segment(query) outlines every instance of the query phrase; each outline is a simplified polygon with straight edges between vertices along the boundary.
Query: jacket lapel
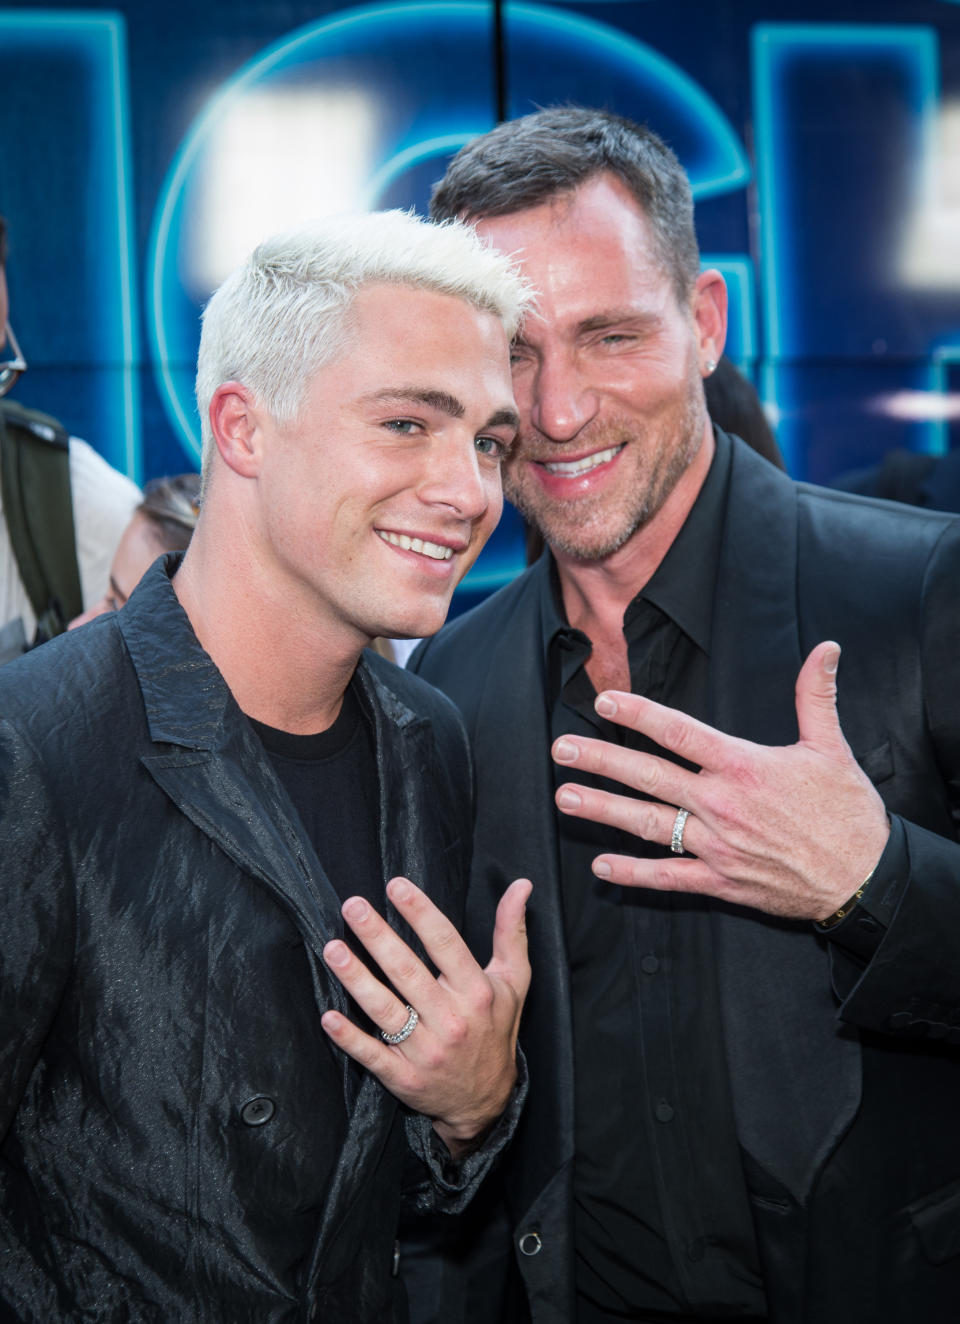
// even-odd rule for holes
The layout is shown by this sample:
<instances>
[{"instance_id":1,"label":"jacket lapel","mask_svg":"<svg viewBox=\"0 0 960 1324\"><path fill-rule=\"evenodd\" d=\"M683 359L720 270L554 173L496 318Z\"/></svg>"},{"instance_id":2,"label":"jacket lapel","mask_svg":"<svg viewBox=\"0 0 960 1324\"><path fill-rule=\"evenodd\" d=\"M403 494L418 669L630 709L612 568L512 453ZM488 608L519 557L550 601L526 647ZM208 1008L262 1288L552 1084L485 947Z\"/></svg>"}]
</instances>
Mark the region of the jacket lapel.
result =
<instances>
[{"instance_id":1,"label":"jacket lapel","mask_svg":"<svg viewBox=\"0 0 960 1324\"><path fill-rule=\"evenodd\" d=\"M839 1023L831 991L827 944L814 935L808 922L781 921L746 909L718 904L713 912L723 1013L735 1114L741 1143L756 1161L802 1203L809 1194L817 1173L851 1121L861 1100L860 1049L855 1033ZM767 745L794 743L797 737L794 686L802 662L797 603L797 509L794 483L735 441L711 643L711 722L723 731Z\"/></svg>"},{"instance_id":2,"label":"jacket lapel","mask_svg":"<svg viewBox=\"0 0 960 1324\"><path fill-rule=\"evenodd\" d=\"M201 648L168 580L179 560L170 556L147 574L120 618L121 629L140 685L150 734L159 749L141 761L178 809L235 862L239 869L263 883L294 922L318 959L325 943L342 932L338 898L320 866L314 851L256 736L209 656ZM337 980L326 980L329 1004L346 1011L346 1001Z\"/></svg>"}]
</instances>

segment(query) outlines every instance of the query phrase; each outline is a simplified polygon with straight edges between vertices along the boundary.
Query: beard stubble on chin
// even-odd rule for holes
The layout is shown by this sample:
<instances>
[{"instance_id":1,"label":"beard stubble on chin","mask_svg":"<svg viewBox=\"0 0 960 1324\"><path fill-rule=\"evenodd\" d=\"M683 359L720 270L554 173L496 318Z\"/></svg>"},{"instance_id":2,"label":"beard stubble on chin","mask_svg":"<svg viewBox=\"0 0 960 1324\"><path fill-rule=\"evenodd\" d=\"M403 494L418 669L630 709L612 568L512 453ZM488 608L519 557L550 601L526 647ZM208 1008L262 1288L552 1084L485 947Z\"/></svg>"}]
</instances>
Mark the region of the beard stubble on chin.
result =
<instances>
[{"instance_id":1,"label":"beard stubble on chin","mask_svg":"<svg viewBox=\"0 0 960 1324\"><path fill-rule=\"evenodd\" d=\"M528 523L538 530L553 552L580 561L599 561L616 552L657 513L699 451L702 442L705 408L701 378L698 372L689 379L680 413L672 429L667 421L651 437L639 432L634 419L609 420L583 438L598 450L626 443L627 447L647 448L651 453L646 469L634 475L637 485L635 490L618 489L591 497L561 501L548 498L533 476L517 483L508 469L504 476L504 493ZM521 437L518 449L521 454L527 449Z\"/></svg>"}]
</instances>

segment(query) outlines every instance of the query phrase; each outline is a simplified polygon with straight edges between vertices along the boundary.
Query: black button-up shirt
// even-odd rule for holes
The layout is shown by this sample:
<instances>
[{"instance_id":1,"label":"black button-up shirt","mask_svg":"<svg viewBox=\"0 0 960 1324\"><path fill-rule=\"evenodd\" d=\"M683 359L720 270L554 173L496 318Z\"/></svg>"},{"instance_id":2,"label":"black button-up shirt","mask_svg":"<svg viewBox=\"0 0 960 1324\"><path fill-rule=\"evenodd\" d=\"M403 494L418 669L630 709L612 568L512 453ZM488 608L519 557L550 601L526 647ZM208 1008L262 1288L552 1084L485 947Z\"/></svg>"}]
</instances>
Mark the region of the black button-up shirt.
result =
<instances>
[{"instance_id":1,"label":"black button-up shirt","mask_svg":"<svg viewBox=\"0 0 960 1324\"><path fill-rule=\"evenodd\" d=\"M559 828L563 904L574 1014L576 1153L575 1171L576 1271L579 1324L619 1319L763 1318L765 1300L733 1116L719 1006L708 898L621 888L593 877L590 861L603 850L663 857L669 850L595 824L561 815ZM624 612L632 690L706 720L712 612L729 476L729 451L716 459L687 521L657 571ZM602 737L654 752L653 743L599 717L593 710L595 691L585 669L592 644L566 623L556 576L541 610L553 739L567 733ZM555 780L603 782L560 767Z\"/></svg>"}]
</instances>

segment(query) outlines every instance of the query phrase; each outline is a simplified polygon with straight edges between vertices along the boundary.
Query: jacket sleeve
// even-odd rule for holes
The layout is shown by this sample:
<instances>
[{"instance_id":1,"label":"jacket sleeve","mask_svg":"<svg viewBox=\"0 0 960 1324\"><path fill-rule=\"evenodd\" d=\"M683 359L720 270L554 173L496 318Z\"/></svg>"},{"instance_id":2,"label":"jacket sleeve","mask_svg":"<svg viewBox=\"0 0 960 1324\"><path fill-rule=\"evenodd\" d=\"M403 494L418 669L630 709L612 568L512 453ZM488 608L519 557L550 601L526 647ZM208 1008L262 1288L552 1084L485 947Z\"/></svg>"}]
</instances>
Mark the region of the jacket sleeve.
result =
<instances>
[{"instance_id":1,"label":"jacket sleeve","mask_svg":"<svg viewBox=\"0 0 960 1324\"><path fill-rule=\"evenodd\" d=\"M406 1117L407 1140L411 1150L424 1166L421 1179L408 1180L403 1191L403 1210L418 1213L437 1211L450 1214L460 1213L467 1205L499 1155L512 1138L526 1098L528 1086L526 1062L518 1046L517 1055L517 1078L505 1109L478 1148L460 1160L453 1159L436 1133L429 1118L413 1112Z\"/></svg>"},{"instance_id":2,"label":"jacket sleeve","mask_svg":"<svg viewBox=\"0 0 960 1324\"><path fill-rule=\"evenodd\" d=\"M922 792L943 822L953 824L947 835L893 814L889 864L880 889L867 891L870 906L843 923L851 928L846 941L838 931L833 948L834 986L842 1000L840 1017L860 1027L895 1036L940 1040L960 1046L960 807L960 703L956 702L960 649L960 525L949 525L928 562L922 601L920 655L923 729L913 750L899 752L900 759L914 763L909 772L914 779L925 775Z\"/></svg>"},{"instance_id":3,"label":"jacket sleeve","mask_svg":"<svg viewBox=\"0 0 960 1324\"><path fill-rule=\"evenodd\" d=\"M2 846L2 885L0 889L0 1139L6 1134L40 1053L45 1036L56 1013L73 959L75 927L74 893L59 821L33 751L9 721L0 720L0 842Z\"/></svg>"}]
</instances>

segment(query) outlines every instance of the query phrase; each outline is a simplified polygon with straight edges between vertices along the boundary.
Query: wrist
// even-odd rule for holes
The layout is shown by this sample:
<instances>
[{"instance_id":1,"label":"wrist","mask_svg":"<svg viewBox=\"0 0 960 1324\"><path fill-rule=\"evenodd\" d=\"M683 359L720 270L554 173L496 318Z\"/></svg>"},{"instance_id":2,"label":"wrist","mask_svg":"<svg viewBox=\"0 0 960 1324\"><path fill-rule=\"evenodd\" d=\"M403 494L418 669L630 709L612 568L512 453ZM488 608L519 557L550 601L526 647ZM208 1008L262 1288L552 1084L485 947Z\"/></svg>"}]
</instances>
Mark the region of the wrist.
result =
<instances>
[{"instance_id":1,"label":"wrist","mask_svg":"<svg viewBox=\"0 0 960 1324\"><path fill-rule=\"evenodd\" d=\"M460 1157L479 1145L500 1117L506 1107L518 1076L515 1060L501 1086L494 1095L469 1114L457 1119L437 1117L432 1118L433 1129L454 1157Z\"/></svg>"},{"instance_id":2,"label":"wrist","mask_svg":"<svg viewBox=\"0 0 960 1324\"><path fill-rule=\"evenodd\" d=\"M827 932L843 921L858 904L862 898L876 871L876 865L856 890L851 897L833 912L824 918L815 922L817 929L823 932Z\"/></svg>"}]
</instances>

